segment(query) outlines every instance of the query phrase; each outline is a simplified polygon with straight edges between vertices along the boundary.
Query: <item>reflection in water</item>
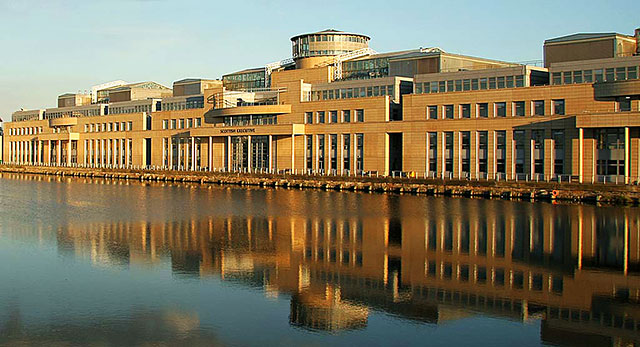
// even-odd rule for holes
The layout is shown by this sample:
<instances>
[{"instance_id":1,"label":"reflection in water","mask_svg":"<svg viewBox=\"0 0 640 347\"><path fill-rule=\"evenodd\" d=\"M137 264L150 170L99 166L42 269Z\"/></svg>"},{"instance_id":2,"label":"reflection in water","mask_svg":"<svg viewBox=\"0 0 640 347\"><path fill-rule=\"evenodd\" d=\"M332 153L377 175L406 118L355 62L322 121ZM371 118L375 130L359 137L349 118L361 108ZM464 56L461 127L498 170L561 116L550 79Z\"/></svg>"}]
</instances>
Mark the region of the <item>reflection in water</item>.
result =
<instances>
[{"instance_id":1,"label":"reflection in water","mask_svg":"<svg viewBox=\"0 0 640 347\"><path fill-rule=\"evenodd\" d=\"M640 212L634 208L559 205L480 200L320 192L241 190L215 188L189 192L189 206L216 203L210 210L163 215L165 220L135 210L108 221L97 218L62 218L54 229L54 241L61 256L90 260L95 265L111 268L128 268L133 265L150 268L169 266L176 280L214 277L228 283L263 290L266 296L290 296L289 324L296 327L336 333L367 328L372 311L382 312L420 324L440 324L478 316L490 316L513 321L531 322L540 320L540 342L563 345L608 345L640 342ZM107 324L108 329L141 331L139 338L169 336L158 332L168 328L198 331L198 318L185 313L133 313L130 320L141 325L140 329ZM0 341L20 342L30 333L21 329L19 311L0 321ZM4 228L0 225L0 236L42 238L42 231ZM176 208L165 200L145 201L144 211ZM90 332L99 336L104 331L94 327ZM65 326L62 335L75 333ZM196 341L203 336L189 335ZM29 179L12 175L12 179ZM68 186L70 190L84 188Z\"/></svg>"}]
</instances>

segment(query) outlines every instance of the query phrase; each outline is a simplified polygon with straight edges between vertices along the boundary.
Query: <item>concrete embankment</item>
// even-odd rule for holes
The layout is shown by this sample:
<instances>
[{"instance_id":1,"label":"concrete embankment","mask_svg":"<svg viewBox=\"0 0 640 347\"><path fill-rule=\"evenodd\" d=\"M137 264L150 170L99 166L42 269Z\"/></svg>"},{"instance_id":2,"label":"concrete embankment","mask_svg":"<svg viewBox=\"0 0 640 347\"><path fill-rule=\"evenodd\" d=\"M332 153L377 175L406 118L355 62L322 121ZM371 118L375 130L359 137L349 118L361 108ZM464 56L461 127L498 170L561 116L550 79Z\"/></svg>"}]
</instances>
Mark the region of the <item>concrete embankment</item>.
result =
<instances>
[{"instance_id":1,"label":"concrete embankment","mask_svg":"<svg viewBox=\"0 0 640 347\"><path fill-rule=\"evenodd\" d=\"M213 172L198 172L114 169L44 167L5 165L0 165L0 172L13 173L129 180L164 182L188 182L192 183L247 186L321 189L325 190L379 192L421 194L441 196L451 196L554 201L637 205L640 201L640 187L627 185L562 183L552 182L492 181L482 180L478 181L355 176L331 176L297 175L231 173Z\"/></svg>"}]
</instances>

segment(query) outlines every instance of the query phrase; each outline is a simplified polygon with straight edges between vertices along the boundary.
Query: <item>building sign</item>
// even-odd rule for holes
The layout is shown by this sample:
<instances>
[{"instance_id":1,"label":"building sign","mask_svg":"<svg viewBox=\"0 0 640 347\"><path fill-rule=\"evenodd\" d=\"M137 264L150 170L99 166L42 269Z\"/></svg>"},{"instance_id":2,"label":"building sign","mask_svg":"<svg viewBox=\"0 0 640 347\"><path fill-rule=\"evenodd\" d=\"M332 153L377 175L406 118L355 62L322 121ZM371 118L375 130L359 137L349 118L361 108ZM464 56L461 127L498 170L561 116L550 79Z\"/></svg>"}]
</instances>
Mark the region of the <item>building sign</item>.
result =
<instances>
[{"instance_id":1,"label":"building sign","mask_svg":"<svg viewBox=\"0 0 640 347\"><path fill-rule=\"evenodd\" d=\"M220 132L221 134L232 133L255 133L257 129L253 128L241 128L239 129L221 129Z\"/></svg>"}]
</instances>

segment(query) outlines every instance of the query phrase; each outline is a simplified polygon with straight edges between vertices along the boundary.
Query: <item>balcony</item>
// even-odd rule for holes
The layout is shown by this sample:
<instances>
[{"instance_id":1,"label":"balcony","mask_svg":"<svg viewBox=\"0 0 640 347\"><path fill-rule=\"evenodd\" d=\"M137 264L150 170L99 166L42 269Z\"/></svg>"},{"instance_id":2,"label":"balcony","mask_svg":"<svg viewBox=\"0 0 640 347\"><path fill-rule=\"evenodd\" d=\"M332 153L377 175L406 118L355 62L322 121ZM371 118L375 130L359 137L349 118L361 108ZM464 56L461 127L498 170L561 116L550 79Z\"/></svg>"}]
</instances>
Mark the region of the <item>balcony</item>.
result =
<instances>
[{"instance_id":1,"label":"balcony","mask_svg":"<svg viewBox=\"0 0 640 347\"><path fill-rule=\"evenodd\" d=\"M640 80L636 79L637 80L629 80L606 82L601 82L593 84L595 98L602 100L612 99L617 97L634 96L640 95Z\"/></svg>"},{"instance_id":2,"label":"balcony","mask_svg":"<svg viewBox=\"0 0 640 347\"><path fill-rule=\"evenodd\" d=\"M281 93L286 92L286 89L258 89L250 91L225 91L211 95L206 102L212 105L212 109L208 112L208 116L215 117L250 115L269 115L286 114L291 113L291 105L286 105L281 102Z\"/></svg>"}]
</instances>

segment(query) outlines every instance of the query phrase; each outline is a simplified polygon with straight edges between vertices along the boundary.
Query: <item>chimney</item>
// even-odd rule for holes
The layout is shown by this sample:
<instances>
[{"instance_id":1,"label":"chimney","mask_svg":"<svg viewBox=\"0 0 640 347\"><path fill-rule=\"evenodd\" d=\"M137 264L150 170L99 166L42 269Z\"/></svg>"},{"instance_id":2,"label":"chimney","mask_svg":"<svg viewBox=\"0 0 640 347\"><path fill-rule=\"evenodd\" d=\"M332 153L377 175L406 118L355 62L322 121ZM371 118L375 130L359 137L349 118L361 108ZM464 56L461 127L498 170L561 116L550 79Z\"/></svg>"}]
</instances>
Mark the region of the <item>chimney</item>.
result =
<instances>
[{"instance_id":1,"label":"chimney","mask_svg":"<svg viewBox=\"0 0 640 347\"><path fill-rule=\"evenodd\" d=\"M636 47L636 55L640 55L640 28L636 28L638 29L635 29L635 33Z\"/></svg>"}]
</instances>

